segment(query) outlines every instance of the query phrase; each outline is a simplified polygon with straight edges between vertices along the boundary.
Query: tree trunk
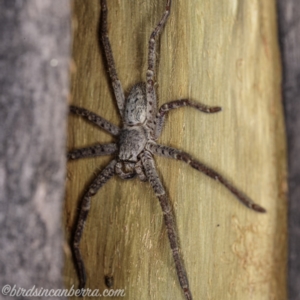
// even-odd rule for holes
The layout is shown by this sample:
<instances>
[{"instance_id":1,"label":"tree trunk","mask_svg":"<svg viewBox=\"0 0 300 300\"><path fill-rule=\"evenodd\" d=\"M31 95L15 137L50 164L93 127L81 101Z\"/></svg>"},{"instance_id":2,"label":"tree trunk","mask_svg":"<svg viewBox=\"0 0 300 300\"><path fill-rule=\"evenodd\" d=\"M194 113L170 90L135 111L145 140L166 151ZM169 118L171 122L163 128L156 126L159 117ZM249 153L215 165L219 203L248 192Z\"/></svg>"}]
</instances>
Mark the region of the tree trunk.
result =
<instances>
[{"instance_id":1,"label":"tree trunk","mask_svg":"<svg viewBox=\"0 0 300 300\"><path fill-rule=\"evenodd\" d=\"M284 100L288 147L288 154L289 160L288 165L289 173L289 230L289 273L288 277L289 293L289 300L295 300L299 299L300 291L300 223L300 161L299 157L300 149L300 140L299 136L300 128L300 86L299 82L300 66L300 51L299 47L300 41L300 24L299 20L300 14L300 3L296 0L278 0L279 23L280 31L280 41L282 53L283 71L283 92Z\"/></svg>"},{"instance_id":2,"label":"tree trunk","mask_svg":"<svg viewBox=\"0 0 300 300\"><path fill-rule=\"evenodd\" d=\"M0 283L2 298L13 299L21 299L22 294L18 294L22 288L34 292L34 288L55 289L63 287L62 274L63 263L61 217L65 178L65 153L67 98L69 89L68 78L70 55L70 7L68 1L54 3L50 0L5 1L0 0L0 114L0 191ZM46 295L34 299L50 299Z\"/></svg>"},{"instance_id":3,"label":"tree trunk","mask_svg":"<svg viewBox=\"0 0 300 300\"><path fill-rule=\"evenodd\" d=\"M176 99L187 98L209 105L221 105L224 111L210 116L190 108L177 109L169 114L159 143L181 148L220 173L267 210L267 214L259 214L244 207L220 184L182 163L157 157L156 163L174 208L182 252L194 299L279 299L286 299L285 271L286 267L286 177L285 142L281 98L281 72L277 36L275 1L254 2L248 1L224 3L209 0L173 1L170 18L162 34L160 45L157 49L158 57L157 88L159 105ZM137 180L127 181L114 177L92 198L92 205L81 243L81 248L87 271L87 288L105 290L104 275L114 277L114 289L125 289L125 299L184 299L178 281L160 206L149 184ZM100 8L99 0L81 1L74 1L74 18L76 25L73 48L75 67L72 84L72 104L91 110L117 125L121 125L97 36ZM120 80L127 95L133 84L145 80L149 36L164 11L165 1L125 1L110 0L108 4L109 14L108 19L109 35ZM69 239L75 224L80 199L92 178L111 160L110 156L70 162L68 166L67 198L65 209L66 232ZM99 142L105 143L113 141L112 137L77 117L69 116L69 149L86 146ZM78 282L72 257L68 255L65 271L67 287Z\"/></svg>"}]
</instances>

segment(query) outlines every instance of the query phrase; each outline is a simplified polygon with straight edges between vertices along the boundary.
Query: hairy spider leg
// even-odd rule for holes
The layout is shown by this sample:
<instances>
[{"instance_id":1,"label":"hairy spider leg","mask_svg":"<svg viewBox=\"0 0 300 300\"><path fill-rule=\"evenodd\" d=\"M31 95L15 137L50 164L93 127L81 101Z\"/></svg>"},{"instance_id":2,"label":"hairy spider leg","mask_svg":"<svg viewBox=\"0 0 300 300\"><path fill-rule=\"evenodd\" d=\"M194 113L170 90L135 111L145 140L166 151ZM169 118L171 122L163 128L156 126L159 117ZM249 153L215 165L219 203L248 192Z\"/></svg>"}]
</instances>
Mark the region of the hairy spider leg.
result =
<instances>
[{"instance_id":1,"label":"hairy spider leg","mask_svg":"<svg viewBox=\"0 0 300 300\"><path fill-rule=\"evenodd\" d=\"M218 106L208 106L200 103L194 102L188 99L179 99L181 100L176 100L163 104L156 115L155 123L156 125L154 134L154 138L156 141L160 135L162 131L165 119L165 116L170 110L179 108L187 106L194 108L202 112L207 113L214 113L218 112L222 110L222 108Z\"/></svg>"},{"instance_id":2,"label":"hairy spider leg","mask_svg":"<svg viewBox=\"0 0 300 300\"><path fill-rule=\"evenodd\" d=\"M98 144L88 147L81 148L70 151L67 155L67 159L73 160L82 158L91 157L101 156L115 154L117 151L117 145L114 143L102 144ZM79 107L74 106L70 106L70 112L77 115L82 117L88 121L104 130L110 134L114 136L118 136L120 129L116 126L98 115L86 109Z\"/></svg>"},{"instance_id":3,"label":"hairy spider leg","mask_svg":"<svg viewBox=\"0 0 300 300\"><path fill-rule=\"evenodd\" d=\"M154 30L152 32L150 36L148 48L148 68L146 74L146 88L147 110L147 121L148 119L147 125L150 129L152 133L154 132L155 124L152 120L154 120L157 109L157 102L155 90L154 85L155 67L156 61L156 38L161 32L169 16L170 12L171 4L171 0L167 0L166 5L165 11L161 19Z\"/></svg>"},{"instance_id":4,"label":"hairy spider leg","mask_svg":"<svg viewBox=\"0 0 300 300\"><path fill-rule=\"evenodd\" d=\"M113 54L108 36L107 19L108 12L106 0L101 0L101 8L100 31L100 36L102 43L103 47L108 68L108 72L111 79L114 93L116 99L119 112L123 120L125 102L125 98L123 89L120 81L118 77L113 56Z\"/></svg>"},{"instance_id":5,"label":"hairy spider leg","mask_svg":"<svg viewBox=\"0 0 300 300\"><path fill-rule=\"evenodd\" d=\"M70 108L70 112L77 115L82 117L88 121L104 130L110 134L114 136L118 136L120 131L119 127L111 123L102 117L86 109L79 107L71 105Z\"/></svg>"},{"instance_id":6,"label":"hairy spider leg","mask_svg":"<svg viewBox=\"0 0 300 300\"><path fill-rule=\"evenodd\" d=\"M141 159L145 169L146 175L156 195L159 200L163 213L164 221L166 227L172 253L180 285L184 293L187 300L192 300L192 294L190 290L187 276L183 261L180 252L179 247L177 230L172 209L171 205L161 181L158 175L152 155L149 151L145 151L143 154Z\"/></svg>"},{"instance_id":7,"label":"hairy spider leg","mask_svg":"<svg viewBox=\"0 0 300 300\"><path fill-rule=\"evenodd\" d=\"M193 168L203 173L213 179L220 182L223 185L242 203L249 208L257 212L261 213L265 213L266 211L264 208L257 204L251 199L246 195L230 183L225 178L215 171L195 159L189 154L178 149L162 145L156 144L153 142L149 142L146 147L151 153L166 157L172 158L174 159L183 161L188 164Z\"/></svg>"},{"instance_id":8,"label":"hairy spider leg","mask_svg":"<svg viewBox=\"0 0 300 300\"><path fill-rule=\"evenodd\" d=\"M92 146L81 148L76 149L69 151L67 155L67 159L72 160L90 157L94 157L101 156L116 154L118 149L116 143L100 144L99 143Z\"/></svg>"},{"instance_id":9,"label":"hairy spider leg","mask_svg":"<svg viewBox=\"0 0 300 300\"><path fill-rule=\"evenodd\" d=\"M115 171L116 160L112 160L97 176L93 181L82 198L81 207L78 218L75 232L73 240L73 251L77 268L79 279L79 288L81 289L85 287L86 281L86 273L84 263L80 251L80 241L83 233L84 227L90 208L91 197L95 195L102 186L114 175Z\"/></svg>"}]
</instances>

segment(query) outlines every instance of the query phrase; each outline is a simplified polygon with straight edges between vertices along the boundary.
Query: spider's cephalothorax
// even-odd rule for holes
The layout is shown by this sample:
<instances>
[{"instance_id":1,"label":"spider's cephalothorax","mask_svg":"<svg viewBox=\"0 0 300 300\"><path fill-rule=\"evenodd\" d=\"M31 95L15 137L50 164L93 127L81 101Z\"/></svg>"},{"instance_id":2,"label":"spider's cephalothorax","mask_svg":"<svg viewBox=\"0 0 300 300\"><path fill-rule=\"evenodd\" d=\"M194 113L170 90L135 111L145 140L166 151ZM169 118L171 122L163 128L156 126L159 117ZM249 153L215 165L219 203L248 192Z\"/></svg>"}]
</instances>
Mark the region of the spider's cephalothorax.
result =
<instances>
[{"instance_id":1,"label":"spider's cephalothorax","mask_svg":"<svg viewBox=\"0 0 300 300\"><path fill-rule=\"evenodd\" d=\"M157 172L153 156L158 155L183 161L192 167L224 185L234 196L250 209L262 213L266 210L254 202L230 183L221 175L192 157L187 153L177 149L156 143L162 131L165 116L170 110L186 106L192 107L202 112L209 113L215 113L220 111L221 107L209 107L188 99L174 100L163 105L157 110L154 83L156 52L156 40L168 18L170 12L171 0L166 0L166 8L161 20L151 34L149 42L148 65L145 83L139 83L134 86L126 100L124 94L122 86L117 75L107 31L107 7L106 0L101 0L101 13L100 32L105 56L108 66L108 70L117 104L124 125L121 129L99 116L83 108L71 106L70 112L85 118L92 123L116 137L116 143L99 144L86 148L76 149L68 153L68 159L75 159L96 156L111 155L115 156L110 163L99 173L89 186L83 197L73 242L73 251L81 288L85 287L86 279L86 274L79 246L84 226L90 207L91 197L115 174L124 179L128 179L138 176L140 180L149 182L153 189L161 205L163 215L180 285L187 300L192 300L192 295L184 265L179 249L176 226L175 226L172 208L164 187Z\"/></svg>"}]
</instances>

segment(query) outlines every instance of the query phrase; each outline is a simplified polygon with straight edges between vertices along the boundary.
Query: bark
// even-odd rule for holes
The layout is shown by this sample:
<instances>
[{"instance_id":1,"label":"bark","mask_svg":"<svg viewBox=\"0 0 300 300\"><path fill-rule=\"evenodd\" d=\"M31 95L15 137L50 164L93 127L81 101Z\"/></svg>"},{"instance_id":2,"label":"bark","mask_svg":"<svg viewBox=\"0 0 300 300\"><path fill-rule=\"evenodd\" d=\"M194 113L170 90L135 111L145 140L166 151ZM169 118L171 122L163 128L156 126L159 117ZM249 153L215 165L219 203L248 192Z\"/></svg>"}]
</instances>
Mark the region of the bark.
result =
<instances>
[{"instance_id":1,"label":"bark","mask_svg":"<svg viewBox=\"0 0 300 300\"><path fill-rule=\"evenodd\" d=\"M288 276L289 294L289 299L294 300L299 299L300 291L300 203L299 199L300 195L300 161L299 157L300 149L300 117L300 51L299 47L300 41L300 24L299 20L300 14L300 3L296 0L278 0L279 26L281 50L282 52L283 76L283 92L285 113L288 147L288 167L289 171L288 175L289 181L288 185L289 189L289 272Z\"/></svg>"},{"instance_id":2,"label":"bark","mask_svg":"<svg viewBox=\"0 0 300 300\"><path fill-rule=\"evenodd\" d=\"M62 245L61 212L64 193L65 169L65 151L67 99L69 89L68 78L70 55L70 6L68 1L34 0L0 0L0 113L0 196L0 287L7 285L11 287L29 289L33 287L48 289L62 288ZM8 293L7 299L21 299L16 294L11 298ZM41 300L48 297L36 297Z\"/></svg>"}]
</instances>

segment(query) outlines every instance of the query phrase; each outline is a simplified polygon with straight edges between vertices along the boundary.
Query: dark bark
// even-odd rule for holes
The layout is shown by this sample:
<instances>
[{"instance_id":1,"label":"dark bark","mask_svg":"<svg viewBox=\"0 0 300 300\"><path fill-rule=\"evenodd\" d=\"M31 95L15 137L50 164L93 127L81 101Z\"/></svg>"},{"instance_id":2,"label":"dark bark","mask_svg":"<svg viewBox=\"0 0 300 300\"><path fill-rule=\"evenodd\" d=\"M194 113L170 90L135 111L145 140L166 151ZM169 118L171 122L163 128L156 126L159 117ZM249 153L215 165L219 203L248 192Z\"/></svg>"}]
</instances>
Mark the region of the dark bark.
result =
<instances>
[{"instance_id":1,"label":"dark bark","mask_svg":"<svg viewBox=\"0 0 300 300\"><path fill-rule=\"evenodd\" d=\"M300 291L300 158L299 160L300 152L300 46L300 2L297 0L278 0L279 29L283 68L283 93L288 144L289 194L289 272L288 276L289 294L289 299L294 300L299 299Z\"/></svg>"},{"instance_id":2,"label":"dark bark","mask_svg":"<svg viewBox=\"0 0 300 300\"><path fill-rule=\"evenodd\" d=\"M68 75L70 56L70 4L68 0L61 1L45 0L0 0L0 191L0 289L7 284L28 289L33 287L53 289L62 288L62 268L63 264L62 245L62 204L64 193L65 169L65 150L67 103L69 88ZM21 299L22 297L13 296L6 299ZM48 297L35 297L39 300Z\"/></svg>"}]
</instances>

